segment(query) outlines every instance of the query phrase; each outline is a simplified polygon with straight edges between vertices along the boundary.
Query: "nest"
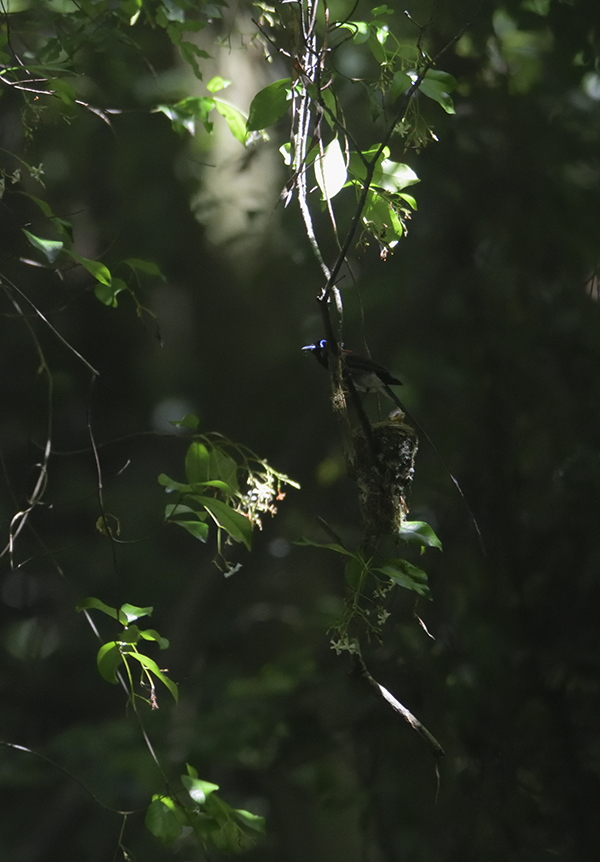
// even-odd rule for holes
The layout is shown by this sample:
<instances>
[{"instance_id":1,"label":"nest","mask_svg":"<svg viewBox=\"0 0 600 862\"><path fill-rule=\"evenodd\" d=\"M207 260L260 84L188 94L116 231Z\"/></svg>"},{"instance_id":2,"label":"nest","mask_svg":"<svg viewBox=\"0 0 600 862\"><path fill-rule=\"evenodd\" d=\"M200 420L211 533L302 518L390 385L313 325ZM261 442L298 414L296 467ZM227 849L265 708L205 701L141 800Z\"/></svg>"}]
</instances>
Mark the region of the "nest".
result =
<instances>
[{"instance_id":1,"label":"nest","mask_svg":"<svg viewBox=\"0 0 600 862\"><path fill-rule=\"evenodd\" d=\"M367 440L362 430L358 428L353 435L355 457L351 473L358 487L360 507L366 533L369 538L376 539L383 535L397 532L409 511L408 500L414 473L414 462L418 446L418 439L414 429L403 422L404 416L399 412L389 420L371 425L371 439Z\"/></svg>"}]
</instances>

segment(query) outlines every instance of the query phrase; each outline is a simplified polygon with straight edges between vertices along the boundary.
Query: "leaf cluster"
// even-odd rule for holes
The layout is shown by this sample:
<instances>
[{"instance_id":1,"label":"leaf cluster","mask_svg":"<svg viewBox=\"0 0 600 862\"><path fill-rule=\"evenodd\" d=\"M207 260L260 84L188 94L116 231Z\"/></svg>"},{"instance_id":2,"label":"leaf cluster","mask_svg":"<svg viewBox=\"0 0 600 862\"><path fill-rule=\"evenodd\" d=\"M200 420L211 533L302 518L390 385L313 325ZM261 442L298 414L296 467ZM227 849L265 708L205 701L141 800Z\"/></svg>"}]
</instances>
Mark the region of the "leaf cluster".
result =
<instances>
[{"instance_id":1,"label":"leaf cluster","mask_svg":"<svg viewBox=\"0 0 600 862\"><path fill-rule=\"evenodd\" d=\"M297 544L332 551L344 559L344 574L347 591L342 617L332 626L333 637L330 643L338 655L341 651L359 652L360 634L365 633L368 638L374 637L380 643L383 639L383 627L390 615L388 608L393 598L393 594L396 587L413 592L420 597L431 599L426 572L406 559L367 553L363 550L351 551L339 542L325 543L302 539ZM418 546L422 554L427 547L443 549L440 541L430 526L424 522L404 520L398 534L398 539Z\"/></svg>"},{"instance_id":2,"label":"leaf cluster","mask_svg":"<svg viewBox=\"0 0 600 862\"><path fill-rule=\"evenodd\" d=\"M139 645L144 641L157 643L161 650L169 648L169 641L163 637L154 629L140 629L134 622L153 613L153 607L138 607L125 602L119 609L109 606L95 597L86 597L78 605L76 611L98 610L123 625L123 630L101 646L97 655L97 665L100 675L109 683L116 684L123 679L118 673L123 668L125 672L130 699L135 709L135 700L142 696L136 693L132 670L132 662L136 662L141 666L142 686L149 690L148 698L142 697L154 708L158 708L153 677L165 685L177 703L178 697L178 686L158 667L157 662L140 650Z\"/></svg>"},{"instance_id":3,"label":"leaf cluster","mask_svg":"<svg viewBox=\"0 0 600 862\"><path fill-rule=\"evenodd\" d=\"M185 457L185 482L181 483L163 473L157 479L168 493L177 496L177 502L166 504L164 521L177 525L202 542L207 542L210 522L216 524L218 553L215 562L229 577L240 569L241 563L234 566L225 557L225 545L235 542L244 545L250 552L254 527L262 528L261 517L265 514L275 515L277 511L275 503L285 498L284 486L299 487L297 483L284 474L273 469L266 460L261 459L250 450L216 434L207 435L195 434ZM197 430L199 419L191 414L182 419L171 423L177 427Z\"/></svg>"},{"instance_id":4,"label":"leaf cluster","mask_svg":"<svg viewBox=\"0 0 600 862\"><path fill-rule=\"evenodd\" d=\"M191 830L206 848L214 848L224 853L234 853L246 851L252 847L258 836L265 833L265 821L263 817L251 813L246 810L233 808L216 793L220 786L199 778L197 769L186 763L186 773L181 776L182 792L174 795L155 794L146 812L145 821L147 828L164 844L171 845Z\"/></svg>"}]
</instances>

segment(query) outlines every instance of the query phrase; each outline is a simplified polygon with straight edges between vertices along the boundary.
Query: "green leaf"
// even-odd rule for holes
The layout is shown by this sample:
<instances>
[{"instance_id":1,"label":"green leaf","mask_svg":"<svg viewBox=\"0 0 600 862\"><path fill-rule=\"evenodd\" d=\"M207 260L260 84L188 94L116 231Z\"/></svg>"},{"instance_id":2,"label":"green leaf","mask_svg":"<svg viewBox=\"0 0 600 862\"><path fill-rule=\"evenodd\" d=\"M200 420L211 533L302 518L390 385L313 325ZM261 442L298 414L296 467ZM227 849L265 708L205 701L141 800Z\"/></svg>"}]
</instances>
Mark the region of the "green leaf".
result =
<instances>
[{"instance_id":1,"label":"green leaf","mask_svg":"<svg viewBox=\"0 0 600 862\"><path fill-rule=\"evenodd\" d=\"M417 211L417 201L413 196L406 193L401 193L397 196L409 204L413 210Z\"/></svg>"},{"instance_id":2,"label":"green leaf","mask_svg":"<svg viewBox=\"0 0 600 862\"><path fill-rule=\"evenodd\" d=\"M374 569L376 571L390 578L393 583L406 589L414 591L418 594L427 598L431 599L431 595L427 582L427 576L424 571L404 559L399 559Z\"/></svg>"},{"instance_id":3,"label":"green leaf","mask_svg":"<svg viewBox=\"0 0 600 862\"><path fill-rule=\"evenodd\" d=\"M378 6L371 9L371 13L374 18L378 17L382 15L394 15L394 10L386 5L384 4L379 6Z\"/></svg>"},{"instance_id":4,"label":"green leaf","mask_svg":"<svg viewBox=\"0 0 600 862\"><path fill-rule=\"evenodd\" d=\"M166 280L159 266L154 262L142 259L134 258L127 258L121 262L135 271L139 271L145 274L159 277L164 280Z\"/></svg>"},{"instance_id":5,"label":"green leaf","mask_svg":"<svg viewBox=\"0 0 600 862\"><path fill-rule=\"evenodd\" d=\"M430 69L426 73L424 80L430 83L435 82L447 92L449 93L457 89L458 83L454 77L449 73L440 70Z\"/></svg>"},{"instance_id":6,"label":"green leaf","mask_svg":"<svg viewBox=\"0 0 600 862\"><path fill-rule=\"evenodd\" d=\"M328 549L346 556L353 556L352 553L339 544L333 543L322 543L302 538L293 543L300 546L308 546L323 549Z\"/></svg>"},{"instance_id":7,"label":"green leaf","mask_svg":"<svg viewBox=\"0 0 600 862\"><path fill-rule=\"evenodd\" d=\"M55 215L49 204L45 201L27 192L20 191L17 193L21 194L33 202L51 222L54 228L61 234L72 242L72 223Z\"/></svg>"},{"instance_id":8,"label":"green leaf","mask_svg":"<svg viewBox=\"0 0 600 862\"><path fill-rule=\"evenodd\" d=\"M422 547L433 547L442 550L442 543L428 523L417 521L404 521L397 534L399 538L409 543L418 544Z\"/></svg>"},{"instance_id":9,"label":"green leaf","mask_svg":"<svg viewBox=\"0 0 600 862\"><path fill-rule=\"evenodd\" d=\"M129 657L137 661L165 685L173 697L176 703L178 702L178 686L162 672L154 660L142 653L136 651L129 653Z\"/></svg>"},{"instance_id":10,"label":"green leaf","mask_svg":"<svg viewBox=\"0 0 600 862\"><path fill-rule=\"evenodd\" d=\"M152 629L148 629L144 630L140 630L139 634L141 638L147 640L156 642L161 650L169 648L170 643L168 639L161 636L159 634L156 630Z\"/></svg>"},{"instance_id":11,"label":"green leaf","mask_svg":"<svg viewBox=\"0 0 600 862\"><path fill-rule=\"evenodd\" d=\"M177 42L179 50L184 61L188 63L192 68L196 77L201 80L202 78L202 73L199 65L197 61L199 59L209 59L210 55L205 51L192 42L184 41Z\"/></svg>"},{"instance_id":12,"label":"green leaf","mask_svg":"<svg viewBox=\"0 0 600 862\"><path fill-rule=\"evenodd\" d=\"M363 221L368 230L374 234L380 242L390 248L394 246L401 237L403 229L389 200L372 188L367 195L365 207L363 211Z\"/></svg>"},{"instance_id":13,"label":"green leaf","mask_svg":"<svg viewBox=\"0 0 600 862\"><path fill-rule=\"evenodd\" d=\"M350 157L349 170L353 177L356 177L362 184L366 179L366 168L363 159L372 163L379 150L379 146L374 146L362 152L363 160L357 153L351 153ZM376 185L379 184L382 174L382 170L381 166L384 161L389 158L390 152L389 147L384 147L379 156L372 175L371 182Z\"/></svg>"},{"instance_id":14,"label":"green leaf","mask_svg":"<svg viewBox=\"0 0 600 862\"><path fill-rule=\"evenodd\" d=\"M236 490L226 483L219 479L212 479L204 482L194 483L191 487L192 493L185 498L189 501L197 499L196 493L204 491L213 488L224 491L230 497L236 496Z\"/></svg>"},{"instance_id":15,"label":"green leaf","mask_svg":"<svg viewBox=\"0 0 600 862\"><path fill-rule=\"evenodd\" d=\"M399 71L394 74L390 87L390 97L395 100L401 96L411 85L411 80L407 73L403 71Z\"/></svg>"},{"instance_id":16,"label":"green leaf","mask_svg":"<svg viewBox=\"0 0 600 862\"><path fill-rule=\"evenodd\" d=\"M251 549L252 537L252 523L248 518L221 501L210 497L195 497L195 499L203 505L220 527L226 531L231 538L244 544L249 551Z\"/></svg>"},{"instance_id":17,"label":"green leaf","mask_svg":"<svg viewBox=\"0 0 600 862\"><path fill-rule=\"evenodd\" d=\"M117 295L123 291L128 291L129 289L126 283L121 278L114 278L110 284L99 283L94 290L94 294L98 300L107 306L112 307L117 307L118 305Z\"/></svg>"},{"instance_id":18,"label":"green leaf","mask_svg":"<svg viewBox=\"0 0 600 862\"><path fill-rule=\"evenodd\" d=\"M314 162L315 177L325 200L332 199L345 185L347 178L347 171L345 159L338 139L336 136L325 149L323 155L318 155Z\"/></svg>"},{"instance_id":19,"label":"green leaf","mask_svg":"<svg viewBox=\"0 0 600 862\"><path fill-rule=\"evenodd\" d=\"M153 611L153 606L145 607L140 607L134 606L128 603L124 603L120 609L120 620L121 618L121 614L125 617L127 624L128 624L142 617L152 615Z\"/></svg>"},{"instance_id":20,"label":"green leaf","mask_svg":"<svg viewBox=\"0 0 600 862\"><path fill-rule=\"evenodd\" d=\"M253 814L243 809L234 809L235 813L238 818L245 826L258 832L261 834L265 834L266 830L266 825L265 818L261 816Z\"/></svg>"},{"instance_id":21,"label":"green leaf","mask_svg":"<svg viewBox=\"0 0 600 862\"><path fill-rule=\"evenodd\" d=\"M74 106L77 93L73 86L67 81L61 78L57 79L51 79L48 81L49 89L54 92L64 104L70 107Z\"/></svg>"},{"instance_id":22,"label":"green leaf","mask_svg":"<svg viewBox=\"0 0 600 862\"><path fill-rule=\"evenodd\" d=\"M188 774L180 776L183 785L194 802L202 806L210 794L219 789L219 786L210 782L202 780Z\"/></svg>"},{"instance_id":23,"label":"green leaf","mask_svg":"<svg viewBox=\"0 0 600 862\"><path fill-rule=\"evenodd\" d=\"M523 0L521 5L524 10L529 11L544 17L548 15L550 6L550 0Z\"/></svg>"},{"instance_id":24,"label":"green leaf","mask_svg":"<svg viewBox=\"0 0 600 862\"><path fill-rule=\"evenodd\" d=\"M32 246L43 253L49 263L53 264L56 260L61 252L64 248L64 243L61 241L49 240L38 237L22 227L22 231Z\"/></svg>"},{"instance_id":25,"label":"green leaf","mask_svg":"<svg viewBox=\"0 0 600 862\"><path fill-rule=\"evenodd\" d=\"M111 285L112 277L110 272L106 266L100 262L83 257L70 250L65 249L65 253L86 269L97 281L104 285L109 286Z\"/></svg>"},{"instance_id":26,"label":"green leaf","mask_svg":"<svg viewBox=\"0 0 600 862\"><path fill-rule=\"evenodd\" d=\"M364 561L360 557L354 556L350 556L347 561L345 569L345 579L350 588L355 591L360 590L364 579L366 569Z\"/></svg>"},{"instance_id":27,"label":"green leaf","mask_svg":"<svg viewBox=\"0 0 600 862\"><path fill-rule=\"evenodd\" d=\"M162 473L158 475L157 481L171 492L175 492L188 493L192 490L190 485L177 482L166 475L166 474Z\"/></svg>"},{"instance_id":28,"label":"green leaf","mask_svg":"<svg viewBox=\"0 0 600 862\"><path fill-rule=\"evenodd\" d=\"M370 33L368 43L370 50L379 66L383 66L387 61L386 51L383 46L386 39L389 34L389 30L387 26L378 25L376 22L369 25Z\"/></svg>"},{"instance_id":29,"label":"green leaf","mask_svg":"<svg viewBox=\"0 0 600 862\"><path fill-rule=\"evenodd\" d=\"M208 92L214 93L226 88L231 85L231 81L222 78L221 76L217 75L212 78L206 85Z\"/></svg>"},{"instance_id":30,"label":"green leaf","mask_svg":"<svg viewBox=\"0 0 600 862\"><path fill-rule=\"evenodd\" d=\"M200 121L208 133L212 132L212 124L207 117L215 107L215 100L209 97L187 97L172 105L159 105L153 110L164 113L170 119L174 129L179 132L187 131L194 136L196 128L196 121Z\"/></svg>"},{"instance_id":31,"label":"green leaf","mask_svg":"<svg viewBox=\"0 0 600 862\"><path fill-rule=\"evenodd\" d=\"M329 125L333 129L335 129L335 125L333 118L337 118L338 107L335 95L331 89L328 87L320 91L320 99L324 105L329 109L325 111L325 117Z\"/></svg>"},{"instance_id":32,"label":"green leaf","mask_svg":"<svg viewBox=\"0 0 600 862\"><path fill-rule=\"evenodd\" d=\"M162 842L166 844L171 844L178 838L181 832L181 826L174 810L175 806L171 798L154 795L151 803L146 812L144 823L151 833Z\"/></svg>"},{"instance_id":33,"label":"green leaf","mask_svg":"<svg viewBox=\"0 0 600 862\"><path fill-rule=\"evenodd\" d=\"M190 776L194 778L198 778L198 773L195 767L192 766L188 763L186 763L186 767L187 773Z\"/></svg>"},{"instance_id":34,"label":"green leaf","mask_svg":"<svg viewBox=\"0 0 600 862\"><path fill-rule=\"evenodd\" d=\"M161 0L161 5L165 15L169 21L176 22L183 24L185 21L185 12L183 8L183 5L175 0Z\"/></svg>"},{"instance_id":35,"label":"green leaf","mask_svg":"<svg viewBox=\"0 0 600 862\"><path fill-rule=\"evenodd\" d=\"M204 444L197 442L192 442L187 451L185 459L185 473L188 483L192 484L205 482L212 476L209 476L209 452L207 448Z\"/></svg>"},{"instance_id":36,"label":"green leaf","mask_svg":"<svg viewBox=\"0 0 600 862\"><path fill-rule=\"evenodd\" d=\"M384 159L381 163L381 175L376 184L390 191L397 192L409 186L420 182L419 178L413 170L407 164L395 162L389 159Z\"/></svg>"},{"instance_id":37,"label":"green leaf","mask_svg":"<svg viewBox=\"0 0 600 862\"><path fill-rule=\"evenodd\" d=\"M456 88L457 83L453 76L444 72L433 70L429 70L419 84L419 90L426 96L441 105L444 110L449 114L454 114L455 112L453 101L449 93ZM418 73L414 70L407 73L414 83L418 78Z\"/></svg>"},{"instance_id":38,"label":"green leaf","mask_svg":"<svg viewBox=\"0 0 600 862\"><path fill-rule=\"evenodd\" d=\"M165 508L165 519L174 519L180 516L191 514L198 515L197 510L180 502L173 504L168 504ZM203 517L206 518L206 513Z\"/></svg>"},{"instance_id":39,"label":"green leaf","mask_svg":"<svg viewBox=\"0 0 600 862\"><path fill-rule=\"evenodd\" d=\"M18 192L30 200L37 205L44 215L49 219L55 218L56 217L51 207L46 201L26 192Z\"/></svg>"},{"instance_id":40,"label":"green leaf","mask_svg":"<svg viewBox=\"0 0 600 862\"><path fill-rule=\"evenodd\" d=\"M192 430L196 430L200 423L199 418L193 414L188 414L181 420L173 420L168 423L176 427L184 427Z\"/></svg>"},{"instance_id":41,"label":"green leaf","mask_svg":"<svg viewBox=\"0 0 600 862\"><path fill-rule=\"evenodd\" d=\"M133 625L124 629L118 636L117 640L119 644L136 644L140 637L140 631L138 627Z\"/></svg>"},{"instance_id":42,"label":"green leaf","mask_svg":"<svg viewBox=\"0 0 600 862\"><path fill-rule=\"evenodd\" d=\"M117 670L123 660L122 654L114 640L101 646L97 654L97 666L101 676L108 682L114 684L118 683Z\"/></svg>"},{"instance_id":43,"label":"green leaf","mask_svg":"<svg viewBox=\"0 0 600 862\"><path fill-rule=\"evenodd\" d=\"M353 41L357 44L362 44L368 40L370 35L370 32L368 23L363 21L344 22L340 27L350 30L353 35Z\"/></svg>"},{"instance_id":44,"label":"green leaf","mask_svg":"<svg viewBox=\"0 0 600 862\"><path fill-rule=\"evenodd\" d=\"M78 612L89 609L96 609L101 611L110 617L124 624L126 620L122 619L119 619L119 613L116 608L110 607L100 600L93 597L85 597L76 607L76 611Z\"/></svg>"},{"instance_id":45,"label":"green leaf","mask_svg":"<svg viewBox=\"0 0 600 862\"><path fill-rule=\"evenodd\" d=\"M218 447L213 447L210 452L210 462L209 475L217 477L235 491L239 490L238 474L238 465L228 454Z\"/></svg>"},{"instance_id":46,"label":"green leaf","mask_svg":"<svg viewBox=\"0 0 600 862\"><path fill-rule=\"evenodd\" d=\"M170 522L181 527L191 534L195 538L204 543L207 541L209 533L209 525L203 521L195 520L186 520L174 519Z\"/></svg>"},{"instance_id":47,"label":"green leaf","mask_svg":"<svg viewBox=\"0 0 600 862\"><path fill-rule=\"evenodd\" d=\"M249 109L249 115L246 126L248 132L261 130L275 123L284 116L290 106L288 96L291 86L291 79L287 78L272 83L257 93L253 99Z\"/></svg>"},{"instance_id":48,"label":"green leaf","mask_svg":"<svg viewBox=\"0 0 600 862\"><path fill-rule=\"evenodd\" d=\"M404 226L402 220L395 207L391 205L389 213L393 232L396 238L400 238L404 232ZM395 240L384 242L387 247L392 248L397 244Z\"/></svg>"},{"instance_id":49,"label":"green leaf","mask_svg":"<svg viewBox=\"0 0 600 862\"><path fill-rule=\"evenodd\" d=\"M238 109L219 99L214 99L216 109L225 119L233 136L244 145L248 137L248 131L246 127L246 118Z\"/></svg>"}]
</instances>

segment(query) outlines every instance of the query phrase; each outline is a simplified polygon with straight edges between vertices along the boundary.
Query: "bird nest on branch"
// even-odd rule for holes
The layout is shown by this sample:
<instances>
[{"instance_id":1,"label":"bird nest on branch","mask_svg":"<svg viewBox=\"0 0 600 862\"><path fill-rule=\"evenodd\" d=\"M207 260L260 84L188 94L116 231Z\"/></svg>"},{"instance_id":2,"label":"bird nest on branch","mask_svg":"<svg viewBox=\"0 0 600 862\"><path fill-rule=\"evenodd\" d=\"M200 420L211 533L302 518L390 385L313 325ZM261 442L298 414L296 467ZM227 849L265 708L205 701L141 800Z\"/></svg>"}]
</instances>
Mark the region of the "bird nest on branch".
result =
<instances>
[{"instance_id":1,"label":"bird nest on branch","mask_svg":"<svg viewBox=\"0 0 600 862\"><path fill-rule=\"evenodd\" d=\"M368 439L361 428L353 432L354 458L351 468L351 475L358 487L360 508L366 534L370 539L376 539L384 535L397 532L409 511L408 500L414 473L414 462L418 447L418 439L414 429L403 422L404 416L399 413L388 420L373 424Z\"/></svg>"}]
</instances>

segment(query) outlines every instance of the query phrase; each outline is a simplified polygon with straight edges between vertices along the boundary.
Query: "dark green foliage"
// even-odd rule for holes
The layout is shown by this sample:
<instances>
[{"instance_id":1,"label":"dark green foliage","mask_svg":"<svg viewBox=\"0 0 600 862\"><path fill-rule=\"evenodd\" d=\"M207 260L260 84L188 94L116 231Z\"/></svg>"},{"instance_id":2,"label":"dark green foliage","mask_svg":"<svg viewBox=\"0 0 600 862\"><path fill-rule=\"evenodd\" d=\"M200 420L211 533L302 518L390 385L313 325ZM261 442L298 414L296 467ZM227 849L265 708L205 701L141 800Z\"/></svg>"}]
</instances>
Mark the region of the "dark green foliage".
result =
<instances>
[{"instance_id":1,"label":"dark green foliage","mask_svg":"<svg viewBox=\"0 0 600 862\"><path fill-rule=\"evenodd\" d=\"M260 862L375 862L593 860L599 845L598 681L600 344L598 262L600 106L598 14L593 0L494 0L404 7L331 2L328 33L322 11L315 36L328 49L320 79L306 73L296 4L254 4L259 30L220 3L86 0L76 3L22 2L0 10L1 340L0 426L2 559L0 635L1 852L15 862L221 859L239 851ZM463 502L434 453L422 441L406 517L395 538L383 535L376 550L364 545L356 488L345 472L326 373L302 359L300 346L329 334L316 301L326 280L297 211L298 187L281 188L288 208L248 195L244 182L263 155L282 147L289 164L282 187L298 168L289 139L293 99L303 96L321 112L320 140L312 125L302 166L309 165L306 197L324 262L330 271L356 218L347 267L339 270L345 342L383 362L405 382L401 393L459 479L485 539L485 557ZM234 241L216 248L192 217L188 202L219 164L219 128L232 135L233 184L220 192L251 213L269 212L256 263L233 271ZM263 45L253 62L264 74L243 97L223 63L243 47ZM445 758L383 694L382 688L433 734ZM387 411L372 396L364 408L374 421ZM282 499L288 474L303 485ZM276 504L279 517L256 521Z\"/></svg>"}]
</instances>

